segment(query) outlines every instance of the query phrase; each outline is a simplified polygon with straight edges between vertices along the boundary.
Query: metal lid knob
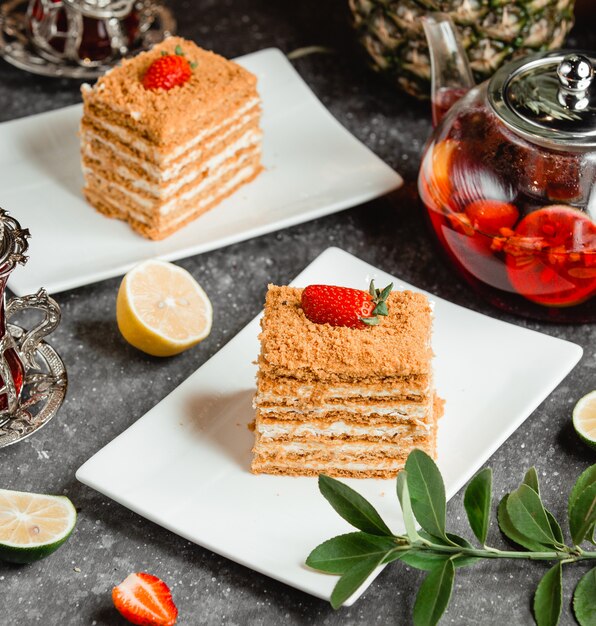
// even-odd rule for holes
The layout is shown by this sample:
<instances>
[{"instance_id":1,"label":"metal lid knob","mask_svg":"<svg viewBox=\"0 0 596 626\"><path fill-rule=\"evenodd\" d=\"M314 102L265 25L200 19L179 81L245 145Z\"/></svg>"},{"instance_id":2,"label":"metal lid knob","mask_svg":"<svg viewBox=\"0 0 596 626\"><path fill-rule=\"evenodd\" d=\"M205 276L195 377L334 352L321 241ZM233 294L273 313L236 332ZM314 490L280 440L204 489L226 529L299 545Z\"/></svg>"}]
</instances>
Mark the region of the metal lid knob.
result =
<instances>
[{"instance_id":1,"label":"metal lid knob","mask_svg":"<svg viewBox=\"0 0 596 626\"><path fill-rule=\"evenodd\" d=\"M585 56L577 54L571 54L564 57L563 61L557 66L557 74L562 88L572 92L582 92L588 89L594 76L594 71L590 59Z\"/></svg>"}]
</instances>

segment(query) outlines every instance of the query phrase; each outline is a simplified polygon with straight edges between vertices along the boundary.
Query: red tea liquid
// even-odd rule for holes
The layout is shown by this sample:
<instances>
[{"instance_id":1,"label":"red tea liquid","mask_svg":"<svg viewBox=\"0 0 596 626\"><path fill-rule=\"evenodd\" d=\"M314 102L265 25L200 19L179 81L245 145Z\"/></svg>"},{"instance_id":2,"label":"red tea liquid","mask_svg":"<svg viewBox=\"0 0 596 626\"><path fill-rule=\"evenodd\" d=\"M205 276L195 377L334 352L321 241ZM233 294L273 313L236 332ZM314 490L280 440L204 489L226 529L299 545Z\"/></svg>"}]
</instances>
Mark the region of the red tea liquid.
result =
<instances>
[{"instance_id":1,"label":"red tea liquid","mask_svg":"<svg viewBox=\"0 0 596 626\"><path fill-rule=\"evenodd\" d=\"M23 363L14 348L9 348L4 351L3 356L8 367L15 389L17 397L21 394L24 382L24 376L25 372ZM0 340L4 337L7 331L5 322L4 299L4 291L6 283L6 278L0 280L0 298L2 298L0 306ZM0 393L0 411L8 409L8 399L6 393ZM0 387L4 387L6 382L0 373Z\"/></svg>"},{"instance_id":2,"label":"red tea liquid","mask_svg":"<svg viewBox=\"0 0 596 626\"><path fill-rule=\"evenodd\" d=\"M559 322L596 321L596 226L592 218L576 206L586 205L591 188L580 177L585 168L582 155L548 152L512 141L481 107L471 106L453 122L451 129L429 147L422 163L419 179L419 190L432 227L441 245L455 266L469 283L493 304L516 314Z\"/></svg>"}]
</instances>

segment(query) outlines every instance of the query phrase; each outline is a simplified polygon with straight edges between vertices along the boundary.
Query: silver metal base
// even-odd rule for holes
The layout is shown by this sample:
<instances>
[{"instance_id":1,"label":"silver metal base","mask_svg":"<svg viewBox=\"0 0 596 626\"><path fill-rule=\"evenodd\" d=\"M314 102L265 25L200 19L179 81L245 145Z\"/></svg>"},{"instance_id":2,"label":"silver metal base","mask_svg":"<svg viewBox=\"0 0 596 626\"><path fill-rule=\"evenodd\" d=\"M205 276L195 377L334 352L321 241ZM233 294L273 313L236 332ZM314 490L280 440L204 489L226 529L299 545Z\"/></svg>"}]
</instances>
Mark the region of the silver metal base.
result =
<instances>
[{"instance_id":1,"label":"silver metal base","mask_svg":"<svg viewBox=\"0 0 596 626\"><path fill-rule=\"evenodd\" d=\"M102 75L119 62L120 58L92 67L50 58L41 54L31 43L27 27L27 12L28 0L9 0L0 5L0 54L6 61L20 69L41 75L55 77L65 77L79 79L93 79ZM151 28L139 34L139 44L130 50L128 56L132 56L141 51L146 50L176 31L176 22L170 10L163 6L157 5L151 10L155 11L155 17Z\"/></svg>"},{"instance_id":2,"label":"silver metal base","mask_svg":"<svg viewBox=\"0 0 596 626\"><path fill-rule=\"evenodd\" d=\"M60 356L49 344L41 341L35 354L36 362L40 365L39 369L26 371L22 394L15 414L7 418L0 418L0 448L13 444L26 438L47 424L56 414L63 403L66 394L67 384L67 375L65 366ZM19 346L21 338L27 333L20 327L9 323L8 330Z\"/></svg>"}]
</instances>

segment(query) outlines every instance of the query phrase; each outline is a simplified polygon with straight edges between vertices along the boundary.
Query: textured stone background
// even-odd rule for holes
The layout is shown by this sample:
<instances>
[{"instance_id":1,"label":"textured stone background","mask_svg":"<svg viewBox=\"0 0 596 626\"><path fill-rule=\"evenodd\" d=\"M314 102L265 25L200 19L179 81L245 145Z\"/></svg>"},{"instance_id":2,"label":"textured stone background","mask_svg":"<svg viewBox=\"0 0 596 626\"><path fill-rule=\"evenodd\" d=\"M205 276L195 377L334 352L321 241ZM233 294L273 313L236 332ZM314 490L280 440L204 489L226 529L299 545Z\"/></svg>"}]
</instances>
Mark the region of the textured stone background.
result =
<instances>
[{"instance_id":1,"label":"textured stone background","mask_svg":"<svg viewBox=\"0 0 596 626\"><path fill-rule=\"evenodd\" d=\"M261 0L172 1L178 17L180 34L230 57L274 45L287 53L302 46L325 45L336 51L331 55L312 55L293 64L321 100L348 129L407 179L407 186L396 195L322 219L179 262L201 282L212 299L217 319L211 336L194 350L170 360L154 360L132 349L120 338L115 321L115 301L119 277L58 295L64 320L50 340L67 362L70 378L69 397L56 419L40 433L22 443L0 451L0 486L10 488L67 494L80 510L78 525L70 541L51 558L26 567L0 565L0 624L11 625L124 624L111 606L110 589L131 571L151 571L169 582L180 610L180 624L291 624L360 625L409 624L416 590L424 575L396 563L384 571L355 606L335 613L329 605L198 547L153 524L75 481L74 472L85 460L133 423L201 365L260 311L267 282L286 283L328 246L336 245L409 282L472 309L581 344L586 352L580 364L488 462L494 469L495 497L511 489L521 479L524 469L533 464L539 469L545 499L555 514L564 520L566 496L576 476L596 458L575 436L570 424L570 409L579 397L596 386L596 333L593 326L554 326L507 317L482 302L448 269L434 247L417 205L414 186L421 149L430 130L428 106L412 101L368 71L351 32L344 0L281 2ZM542 564L490 562L459 573L452 601L442 623L462 625L531 624L531 595L546 567ZM58 108L79 101L77 82L32 77L0 61L0 121ZM448 507L449 525L459 534L469 534L458 494ZM576 567L566 574L566 599L561 624L571 624L570 591L585 568ZM573 32L570 44L596 47L593 30L585 23ZM501 541L493 524L491 534L497 544Z\"/></svg>"}]
</instances>

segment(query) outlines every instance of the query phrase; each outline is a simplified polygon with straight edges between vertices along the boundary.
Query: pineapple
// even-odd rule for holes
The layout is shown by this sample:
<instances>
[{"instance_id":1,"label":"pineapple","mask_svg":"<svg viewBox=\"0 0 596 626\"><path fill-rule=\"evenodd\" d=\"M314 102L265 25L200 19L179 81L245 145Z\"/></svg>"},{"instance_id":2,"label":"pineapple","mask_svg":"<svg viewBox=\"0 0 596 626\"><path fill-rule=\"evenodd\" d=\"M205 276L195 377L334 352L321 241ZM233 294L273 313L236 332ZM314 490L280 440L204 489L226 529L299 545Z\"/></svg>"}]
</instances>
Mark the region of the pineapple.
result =
<instances>
[{"instance_id":1,"label":"pineapple","mask_svg":"<svg viewBox=\"0 0 596 626\"><path fill-rule=\"evenodd\" d=\"M391 73L407 92L418 97L428 97L430 90L430 61L420 17L429 11L441 11L450 15L458 29L477 82L486 79L505 61L537 51L560 48L573 24L573 12L574 0L349 0L356 27L376 69Z\"/></svg>"}]
</instances>

